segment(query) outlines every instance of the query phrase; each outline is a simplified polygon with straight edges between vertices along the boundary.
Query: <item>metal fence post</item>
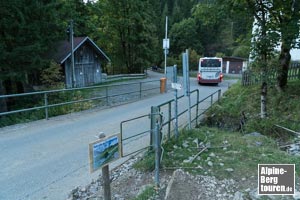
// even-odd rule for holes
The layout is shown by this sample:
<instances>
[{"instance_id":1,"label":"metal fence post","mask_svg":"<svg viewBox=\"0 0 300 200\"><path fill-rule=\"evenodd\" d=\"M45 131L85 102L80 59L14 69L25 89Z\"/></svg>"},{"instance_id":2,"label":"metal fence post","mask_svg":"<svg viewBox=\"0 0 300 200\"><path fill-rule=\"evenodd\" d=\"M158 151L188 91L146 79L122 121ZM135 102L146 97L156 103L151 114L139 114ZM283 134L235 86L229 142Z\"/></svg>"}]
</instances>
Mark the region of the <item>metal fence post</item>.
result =
<instances>
[{"instance_id":1,"label":"metal fence post","mask_svg":"<svg viewBox=\"0 0 300 200\"><path fill-rule=\"evenodd\" d=\"M211 94L211 107L213 104L213 94Z\"/></svg>"},{"instance_id":2,"label":"metal fence post","mask_svg":"<svg viewBox=\"0 0 300 200\"><path fill-rule=\"evenodd\" d=\"M218 93L218 101L220 101L221 95L221 90L219 88Z\"/></svg>"},{"instance_id":3,"label":"metal fence post","mask_svg":"<svg viewBox=\"0 0 300 200\"><path fill-rule=\"evenodd\" d=\"M142 97L142 82L140 82L139 85L140 86L139 88L140 96L140 100Z\"/></svg>"},{"instance_id":4,"label":"metal fence post","mask_svg":"<svg viewBox=\"0 0 300 200\"><path fill-rule=\"evenodd\" d=\"M158 121L155 125L155 132L154 130L155 134L154 133L155 137L155 184L157 190L159 187L159 175L160 159L160 147L161 149L160 145L159 124Z\"/></svg>"},{"instance_id":5,"label":"metal fence post","mask_svg":"<svg viewBox=\"0 0 300 200\"><path fill-rule=\"evenodd\" d=\"M199 108L199 90L197 90L197 98L196 111L196 126L198 126L198 114L199 110L198 112Z\"/></svg>"},{"instance_id":6,"label":"metal fence post","mask_svg":"<svg viewBox=\"0 0 300 200\"><path fill-rule=\"evenodd\" d=\"M108 99L108 86L106 86L106 106L110 105L109 104Z\"/></svg>"},{"instance_id":7,"label":"metal fence post","mask_svg":"<svg viewBox=\"0 0 300 200\"><path fill-rule=\"evenodd\" d=\"M45 116L46 120L50 119L48 117L48 98L47 93L44 93L44 97L45 111Z\"/></svg>"},{"instance_id":8,"label":"metal fence post","mask_svg":"<svg viewBox=\"0 0 300 200\"><path fill-rule=\"evenodd\" d=\"M170 136L171 126L171 100L168 104L168 140L170 140Z\"/></svg>"},{"instance_id":9,"label":"metal fence post","mask_svg":"<svg viewBox=\"0 0 300 200\"><path fill-rule=\"evenodd\" d=\"M155 127L157 120L158 122L158 117L160 117L159 114L159 107L155 106L153 106L151 107L150 122L150 131L151 129L150 133L151 137L150 135L150 144L153 148L155 145Z\"/></svg>"}]
</instances>

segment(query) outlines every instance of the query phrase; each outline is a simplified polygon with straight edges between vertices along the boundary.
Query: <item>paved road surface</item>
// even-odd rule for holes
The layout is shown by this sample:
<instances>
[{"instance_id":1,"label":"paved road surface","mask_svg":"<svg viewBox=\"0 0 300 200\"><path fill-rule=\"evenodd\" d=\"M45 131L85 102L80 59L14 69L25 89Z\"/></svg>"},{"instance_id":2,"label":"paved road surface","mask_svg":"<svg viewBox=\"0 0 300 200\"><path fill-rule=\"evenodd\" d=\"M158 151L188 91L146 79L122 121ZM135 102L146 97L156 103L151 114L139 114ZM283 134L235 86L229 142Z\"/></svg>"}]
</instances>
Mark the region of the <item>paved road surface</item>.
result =
<instances>
[{"instance_id":1,"label":"paved road surface","mask_svg":"<svg viewBox=\"0 0 300 200\"><path fill-rule=\"evenodd\" d=\"M0 199L7 200L27 199L34 200L48 199L51 200L61 200L66 199L69 192L76 187L87 185L92 179L96 179L101 170L92 174L89 171L88 144L94 141L99 132L103 132L108 135L119 132L120 122L132 118L149 113L151 106L158 105L173 98L173 91L168 91L167 93L158 95L132 103L107 109L86 111L52 118L49 120L42 120L30 123L12 126L0 129ZM198 86L195 79L191 79L191 89L200 88L200 99L219 89L223 92L227 89L230 81L226 81L217 86ZM127 130L133 130L140 125L133 124ZM111 168L121 163L124 159L112 164Z\"/></svg>"}]
</instances>

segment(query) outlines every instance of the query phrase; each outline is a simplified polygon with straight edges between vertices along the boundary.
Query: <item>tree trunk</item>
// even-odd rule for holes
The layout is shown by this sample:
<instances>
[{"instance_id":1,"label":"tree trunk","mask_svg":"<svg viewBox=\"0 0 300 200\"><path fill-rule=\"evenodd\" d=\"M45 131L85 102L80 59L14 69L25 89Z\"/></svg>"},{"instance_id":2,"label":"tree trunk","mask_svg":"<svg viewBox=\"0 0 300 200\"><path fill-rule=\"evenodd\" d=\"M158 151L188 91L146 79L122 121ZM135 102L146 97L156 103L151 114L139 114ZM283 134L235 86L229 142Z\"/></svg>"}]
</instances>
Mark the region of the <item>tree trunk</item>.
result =
<instances>
[{"instance_id":1,"label":"tree trunk","mask_svg":"<svg viewBox=\"0 0 300 200\"><path fill-rule=\"evenodd\" d=\"M267 114L267 109L266 105L267 97L267 83L265 82L262 83L261 92L261 116L262 120L264 118L266 118Z\"/></svg>"},{"instance_id":2,"label":"tree trunk","mask_svg":"<svg viewBox=\"0 0 300 200\"><path fill-rule=\"evenodd\" d=\"M287 85L288 71L291 58L290 52L290 48L286 47L285 47L284 43L282 43L280 56L279 57L280 66L278 70L277 82L277 86L278 86L280 90L283 90L286 85Z\"/></svg>"}]
</instances>

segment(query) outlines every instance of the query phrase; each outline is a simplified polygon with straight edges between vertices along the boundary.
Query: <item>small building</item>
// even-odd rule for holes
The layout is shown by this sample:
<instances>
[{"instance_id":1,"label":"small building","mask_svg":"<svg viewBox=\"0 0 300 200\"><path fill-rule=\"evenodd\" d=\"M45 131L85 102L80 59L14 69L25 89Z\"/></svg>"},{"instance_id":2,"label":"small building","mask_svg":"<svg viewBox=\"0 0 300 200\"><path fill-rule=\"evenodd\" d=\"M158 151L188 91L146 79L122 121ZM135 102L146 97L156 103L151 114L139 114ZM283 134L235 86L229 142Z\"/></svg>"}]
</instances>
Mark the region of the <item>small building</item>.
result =
<instances>
[{"instance_id":1,"label":"small building","mask_svg":"<svg viewBox=\"0 0 300 200\"><path fill-rule=\"evenodd\" d=\"M227 57L223 57L223 73L230 74L240 74L247 69L247 63L248 63L247 59L239 57L225 56Z\"/></svg>"},{"instance_id":2,"label":"small building","mask_svg":"<svg viewBox=\"0 0 300 200\"><path fill-rule=\"evenodd\" d=\"M88 37L74 37L73 43L74 55L74 74L73 72L73 68L71 60L71 43L68 41L62 41L57 44L55 49L55 53L52 57L54 61L61 65L65 78L65 82L66 88L79 87L83 87L91 85L102 82L102 64L110 61L109 57ZM73 79L73 73L75 77Z\"/></svg>"}]
</instances>

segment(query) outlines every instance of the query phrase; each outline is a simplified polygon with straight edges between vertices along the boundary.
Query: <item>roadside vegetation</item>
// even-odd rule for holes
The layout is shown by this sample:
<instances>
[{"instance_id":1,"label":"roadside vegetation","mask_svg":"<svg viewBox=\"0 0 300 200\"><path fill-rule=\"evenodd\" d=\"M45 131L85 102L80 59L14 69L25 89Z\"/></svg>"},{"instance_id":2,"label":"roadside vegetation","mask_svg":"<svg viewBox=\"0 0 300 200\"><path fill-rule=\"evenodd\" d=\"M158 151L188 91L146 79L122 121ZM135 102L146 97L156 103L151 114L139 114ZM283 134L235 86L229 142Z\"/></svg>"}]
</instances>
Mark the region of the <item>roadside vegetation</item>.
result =
<instances>
[{"instance_id":1,"label":"roadside vegetation","mask_svg":"<svg viewBox=\"0 0 300 200\"><path fill-rule=\"evenodd\" d=\"M62 104L68 102L78 101L82 101L82 102L67 104L48 108L48 116L51 117L73 113L82 111L90 109L97 107L106 105L107 103L105 87L99 87L95 88L84 88L72 91L70 90L58 92L49 93L47 97L48 101L48 105L58 104ZM39 109L37 110L29 111L7 115L0 117L0 127L2 127L20 123L24 123L38 120L45 119L45 109ZM23 109L37 107L45 105L44 96L43 94L39 94L33 95L19 97L10 98L13 99L13 105L10 106L12 111ZM112 80L100 83L93 86L98 86L115 85L134 80L142 80L142 78L126 78L119 77L119 79ZM84 101L82 100L96 98L102 97L102 98L95 100ZM60 89L62 88L56 87L52 89Z\"/></svg>"},{"instance_id":2,"label":"roadside vegetation","mask_svg":"<svg viewBox=\"0 0 300 200\"><path fill-rule=\"evenodd\" d=\"M299 113L300 105L300 80L290 81L285 91L279 94L276 88L270 87L267 98L268 113L268 117L262 120L259 115L260 111L260 99L259 86L242 87L239 83L232 86L224 95L220 102L214 104L208 112L203 122L196 128L190 131L182 130L178 139L173 138L163 145L164 151L161 167L161 171L168 170L182 169L191 173L203 175L214 176L219 179L233 179L239 183L238 188L244 190L250 187L256 187L257 181L257 168L258 164L296 164L296 182L298 182L300 176L299 172L300 164L299 156L289 154L286 148L281 148L290 144L299 142L299 135L296 135L291 132L276 126L277 125L299 132L300 128L300 117ZM147 172L154 170L154 153L148 152L146 156L134 165L137 170L141 170ZM208 148L205 151L201 152L204 148Z\"/></svg>"}]
</instances>

